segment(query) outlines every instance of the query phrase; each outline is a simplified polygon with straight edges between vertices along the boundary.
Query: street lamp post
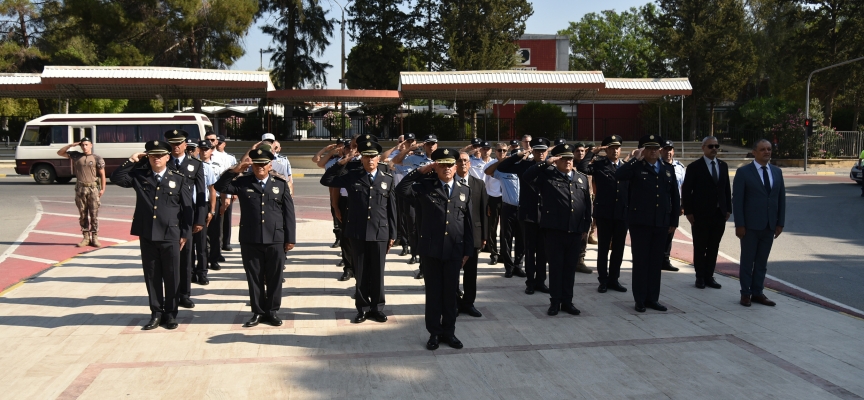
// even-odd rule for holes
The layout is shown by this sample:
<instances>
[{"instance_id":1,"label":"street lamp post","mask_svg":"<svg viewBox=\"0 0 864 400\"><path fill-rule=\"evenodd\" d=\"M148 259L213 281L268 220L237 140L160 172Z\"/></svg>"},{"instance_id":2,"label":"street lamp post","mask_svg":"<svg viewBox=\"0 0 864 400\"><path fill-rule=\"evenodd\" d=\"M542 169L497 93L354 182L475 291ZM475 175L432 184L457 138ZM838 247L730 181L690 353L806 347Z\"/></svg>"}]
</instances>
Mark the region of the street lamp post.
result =
<instances>
[{"instance_id":1,"label":"street lamp post","mask_svg":"<svg viewBox=\"0 0 864 400\"><path fill-rule=\"evenodd\" d=\"M813 71L809 74L807 82L805 110L805 118L809 120L809 109L810 89L810 85L812 77L815 73L823 71L840 66L851 63L859 61L864 60L864 57L861 57L849 60L839 63L835 64L819 69ZM804 142L805 146L804 163L804 171L807 172L808 160L808 153L809 141L807 135L806 128L804 134L805 135Z\"/></svg>"},{"instance_id":2,"label":"street lamp post","mask_svg":"<svg viewBox=\"0 0 864 400\"><path fill-rule=\"evenodd\" d=\"M341 21L341 78L339 81L341 85L341 90L346 90L347 81L345 78L346 66L345 43L345 27L346 23L345 18L345 8L354 0L348 0L344 8L338 1L332 0L337 6L339 6L342 12ZM344 137L346 109L345 101L343 99L342 104L342 121L343 135Z\"/></svg>"}]
</instances>

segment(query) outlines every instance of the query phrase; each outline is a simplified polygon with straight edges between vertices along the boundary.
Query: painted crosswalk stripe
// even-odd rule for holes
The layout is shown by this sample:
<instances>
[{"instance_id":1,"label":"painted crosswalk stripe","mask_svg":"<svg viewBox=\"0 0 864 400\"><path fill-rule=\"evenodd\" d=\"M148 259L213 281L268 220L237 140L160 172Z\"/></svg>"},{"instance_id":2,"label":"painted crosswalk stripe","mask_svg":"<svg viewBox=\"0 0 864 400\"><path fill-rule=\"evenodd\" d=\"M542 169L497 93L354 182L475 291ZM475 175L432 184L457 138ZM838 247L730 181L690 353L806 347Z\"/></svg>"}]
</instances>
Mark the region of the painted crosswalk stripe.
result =
<instances>
[{"instance_id":1,"label":"painted crosswalk stripe","mask_svg":"<svg viewBox=\"0 0 864 400\"><path fill-rule=\"evenodd\" d=\"M7 258L12 258L30 261L48 264L54 264L58 263L58 261L47 259L22 255L16 254L10 254Z\"/></svg>"},{"instance_id":2,"label":"painted crosswalk stripe","mask_svg":"<svg viewBox=\"0 0 864 400\"><path fill-rule=\"evenodd\" d=\"M75 218L78 219L80 215L78 215L59 213L44 212L43 215L55 216ZM133 221L129 219L119 219L113 218L99 217L100 222L101 221L108 221L123 222L127 222L131 223Z\"/></svg>"},{"instance_id":3,"label":"painted crosswalk stripe","mask_svg":"<svg viewBox=\"0 0 864 400\"><path fill-rule=\"evenodd\" d=\"M59 236L72 237L78 238L82 237L82 234L73 234L69 233L48 231L38 230L33 230L30 232L35 233L42 234ZM124 243L128 241L126 240L116 239L99 236L99 240L104 241L118 243Z\"/></svg>"}]
</instances>

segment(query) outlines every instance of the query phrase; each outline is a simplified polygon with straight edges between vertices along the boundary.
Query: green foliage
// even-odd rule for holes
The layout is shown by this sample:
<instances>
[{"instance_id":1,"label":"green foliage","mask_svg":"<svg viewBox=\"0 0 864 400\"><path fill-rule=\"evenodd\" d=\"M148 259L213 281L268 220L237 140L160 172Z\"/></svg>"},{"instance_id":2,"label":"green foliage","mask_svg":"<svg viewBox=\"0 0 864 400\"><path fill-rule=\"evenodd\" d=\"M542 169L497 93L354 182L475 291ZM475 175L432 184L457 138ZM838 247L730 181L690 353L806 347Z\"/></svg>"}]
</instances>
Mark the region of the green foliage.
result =
<instances>
[{"instance_id":1,"label":"green foliage","mask_svg":"<svg viewBox=\"0 0 864 400\"><path fill-rule=\"evenodd\" d=\"M262 26L262 31L272 37L273 47L266 49L272 53L271 61L274 65L271 75L275 85L282 88L302 88L309 84L319 83L326 84L326 69L333 67L328 63L319 62L314 58L322 56L333 34L335 19L326 19L326 13L320 5L318 0L293 0L288 2L277 0L261 0L261 10L258 15L268 11L275 17L274 22Z\"/></svg>"},{"instance_id":2,"label":"green foliage","mask_svg":"<svg viewBox=\"0 0 864 400\"><path fill-rule=\"evenodd\" d=\"M40 115L38 104L34 99L22 99L0 98L0 116L14 116L35 117Z\"/></svg>"},{"instance_id":3,"label":"green foliage","mask_svg":"<svg viewBox=\"0 0 864 400\"><path fill-rule=\"evenodd\" d=\"M442 21L444 40L447 46L447 57L446 66L460 71L471 70L495 70L508 69L514 66L517 47L515 43L524 33L527 19L533 14L533 8L527 0L442 0Z\"/></svg>"},{"instance_id":4,"label":"green foliage","mask_svg":"<svg viewBox=\"0 0 864 400\"><path fill-rule=\"evenodd\" d=\"M776 97L761 97L749 101L739 108L739 112L741 119L739 125L743 128L760 132L765 132L780 122L790 114L795 113L797 106L792 102L786 101Z\"/></svg>"},{"instance_id":5,"label":"green foliage","mask_svg":"<svg viewBox=\"0 0 864 400\"><path fill-rule=\"evenodd\" d=\"M69 113L120 113L124 111L129 101L126 99L76 99L70 101Z\"/></svg>"},{"instance_id":6,"label":"green foliage","mask_svg":"<svg viewBox=\"0 0 864 400\"><path fill-rule=\"evenodd\" d=\"M458 125L458 120L456 119L428 112L410 114L405 117L403 121L405 132L412 132L418 137L430 134L435 134L440 141L461 139L463 136L459 134Z\"/></svg>"},{"instance_id":7,"label":"green foliage","mask_svg":"<svg viewBox=\"0 0 864 400\"><path fill-rule=\"evenodd\" d=\"M570 122L565 112L557 105L538 102L529 102L516 113L515 120L516 132L517 136L522 136L527 134L535 136L542 136L548 138L560 137L569 132L570 128Z\"/></svg>"}]
</instances>

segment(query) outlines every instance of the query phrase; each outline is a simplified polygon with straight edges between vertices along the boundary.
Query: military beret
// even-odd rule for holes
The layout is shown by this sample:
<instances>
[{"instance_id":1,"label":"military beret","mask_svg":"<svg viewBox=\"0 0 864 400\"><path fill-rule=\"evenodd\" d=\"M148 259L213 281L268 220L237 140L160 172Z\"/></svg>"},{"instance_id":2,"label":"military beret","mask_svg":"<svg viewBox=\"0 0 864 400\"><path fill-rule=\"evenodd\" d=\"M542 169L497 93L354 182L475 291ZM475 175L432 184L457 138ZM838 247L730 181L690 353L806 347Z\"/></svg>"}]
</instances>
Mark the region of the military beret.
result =
<instances>
[{"instance_id":1,"label":"military beret","mask_svg":"<svg viewBox=\"0 0 864 400\"><path fill-rule=\"evenodd\" d=\"M573 151L576 146L569 144L564 144L560 144L554 147L551 151L551 156L559 156L563 158L573 158L574 156Z\"/></svg>"},{"instance_id":2,"label":"military beret","mask_svg":"<svg viewBox=\"0 0 864 400\"><path fill-rule=\"evenodd\" d=\"M534 138L530 141L530 145L533 150L545 150L549 148L550 142L549 140L543 137L536 137L538 138Z\"/></svg>"},{"instance_id":3,"label":"military beret","mask_svg":"<svg viewBox=\"0 0 864 400\"><path fill-rule=\"evenodd\" d=\"M187 132L179 129L169 130L164 133L164 136L167 142L173 144L177 144L184 143L189 136Z\"/></svg>"},{"instance_id":4,"label":"military beret","mask_svg":"<svg viewBox=\"0 0 864 400\"><path fill-rule=\"evenodd\" d=\"M616 135L613 135L605 137L601 143L601 146L621 146L622 144L622 139L620 136Z\"/></svg>"},{"instance_id":5,"label":"military beret","mask_svg":"<svg viewBox=\"0 0 864 400\"><path fill-rule=\"evenodd\" d=\"M458 151L454 149L441 148L434 151L431 156L432 160L440 164L455 164L455 160L458 155Z\"/></svg>"},{"instance_id":6,"label":"military beret","mask_svg":"<svg viewBox=\"0 0 864 400\"><path fill-rule=\"evenodd\" d=\"M271 162L275 157L271 151L260 148L256 149L249 150L249 156L254 164L267 164Z\"/></svg>"},{"instance_id":7,"label":"military beret","mask_svg":"<svg viewBox=\"0 0 864 400\"><path fill-rule=\"evenodd\" d=\"M577 142L572 144L574 149L579 148L587 148L587 147L584 142Z\"/></svg>"},{"instance_id":8,"label":"military beret","mask_svg":"<svg viewBox=\"0 0 864 400\"><path fill-rule=\"evenodd\" d=\"M639 148L648 147L661 147L660 143L663 143L665 140L658 135L645 135L639 139L638 146Z\"/></svg>"},{"instance_id":9,"label":"military beret","mask_svg":"<svg viewBox=\"0 0 864 400\"><path fill-rule=\"evenodd\" d=\"M79 143L87 142L91 142L92 144L92 140L90 138L85 136L79 140Z\"/></svg>"},{"instance_id":10,"label":"military beret","mask_svg":"<svg viewBox=\"0 0 864 400\"><path fill-rule=\"evenodd\" d=\"M150 154L157 155L162 155L169 154L172 150L172 149L169 143L162 141L152 140L145 143L145 151L149 156Z\"/></svg>"},{"instance_id":11,"label":"military beret","mask_svg":"<svg viewBox=\"0 0 864 400\"><path fill-rule=\"evenodd\" d=\"M357 149L361 155L366 156L376 156L380 154L382 150L381 145L376 141L370 139L367 141L359 141L357 145ZM370 135L365 136L370 136L374 138L374 136ZM363 137L362 135L358 140Z\"/></svg>"}]
</instances>

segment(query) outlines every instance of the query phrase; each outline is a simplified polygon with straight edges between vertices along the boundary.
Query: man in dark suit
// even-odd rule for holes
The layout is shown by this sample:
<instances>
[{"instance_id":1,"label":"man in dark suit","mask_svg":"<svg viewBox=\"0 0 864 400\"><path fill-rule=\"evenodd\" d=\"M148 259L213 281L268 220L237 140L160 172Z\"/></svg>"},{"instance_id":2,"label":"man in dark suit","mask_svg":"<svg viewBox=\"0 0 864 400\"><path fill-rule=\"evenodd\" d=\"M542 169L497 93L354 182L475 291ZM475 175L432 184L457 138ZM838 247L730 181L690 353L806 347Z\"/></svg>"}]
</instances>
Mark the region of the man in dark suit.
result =
<instances>
[{"instance_id":1,"label":"man in dark suit","mask_svg":"<svg viewBox=\"0 0 864 400\"><path fill-rule=\"evenodd\" d=\"M472 167L470 156L465 151L460 151L456 160L456 179L458 183L470 189L470 212L473 223L473 232L475 253L469 258L463 268L464 272L463 281L464 294L459 301L458 310L473 317L481 317L482 313L474 307L477 290L477 273L479 253L486 244L488 234L486 213L488 202L488 196L484 181L469 173Z\"/></svg>"},{"instance_id":2,"label":"man in dark suit","mask_svg":"<svg viewBox=\"0 0 864 400\"><path fill-rule=\"evenodd\" d=\"M597 265L599 285L597 291L604 294L609 288L622 293L628 290L619 283L620 273L628 228L627 221L627 212L629 197L628 192L629 182L618 180L615 176L617 169L623 164L620 157L622 137L615 135L604 138L596 152L605 151L605 157L592 162L595 156L594 151L589 151L579 164L578 170L592 176L596 188L593 211L593 215L598 235L598 252ZM611 247L611 257L608 255Z\"/></svg>"},{"instance_id":3,"label":"man in dark suit","mask_svg":"<svg viewBox=\"0 0 864 400\"><path fill-rule=\"evenodd\" d=\"M281 305L282 276L286 252L294 248L296 241L296 223L294 205L287 182L281 175L270 175L271 162L276 158L268 149L252 149L238 165L224 173L214 186L218 192L232 195L240 200L241 214L239 237L241 254L249 288L251 306L254 316L243 326L252 327L264 321L274 326L281 326L282 322L277 313ZM240 176L251 166L252 174Z\"/></svg>"},{"instance_id":4,"label":"man in dark suit","mask_svg":"<svg viewBox=\"0 0 864 400\"><path fill-rule=\"evenodd\" d=\"M646 307L665 312L667 308L659 303L659 296L661 281L661 272L668 233L674 232L677 227L680 214L680 197L675 172L672 166L660 161L660 147L664 140L657 135L645 135L639 141L639 149L635 151L633 158L621 166L615 173L616 178L629 184L628 220L633 261L632 280L635 309L639 312L646 312Z\"/></svg>"},{"instance_id":5,"label":"man in dark suit","mask_svg":"<svg viewBox=\"0 0 864 400\"><path fill-rule=\"evenodd\" d=\"M681 200L684 213L691 225L696 275L695 286L702 289L708 286L719 290L722 286L713 278L719 247L725 228L725 224L731 214L732 208L731 188L727 163L717 158L719 143L716 137L708 136L702 140L703 157L692 162L687 166L682 188Z\"/></svg>"},{"instance_id":6,"label":"man in dark suit","mask_svg":"<svg viewBox=\"0 0 864 400\"><path fill-rule=\"evenodd\" d=\"M455 335L459 278L459 271L472 256L476 257L475 242L473 236L474 228L471 217L471 190L455 180L455 157L459 154L456 149L440 148L431 153L432 163L418 168L407 175L396 188L399 195L415 198L418 214L423 216L418 221L419 238L417 250L423 266L426 291L425 321L430 337L426 345L428 350L436 350L441 342L448 343L450 347L460 349L464 346Z\"/></svg>"},{"instance_id":7,"label":"man in dark suit","mask_svg":"<svg viewBox=\"0 0 864 400\"><path fill-rule=\"evenodd\" d=\"M119 187L132 188L136 191L136 205L130 234L139 237L144 276L148 294L151 313L151 319L142 329L150 330L162 325L167 329L177 329L176 317L178 312L177 294L181 250L187 243L193 220L191 192L191 184L184 176L170 171L166 165L172 148L167 142L150 141L145 144L145 153L135 153L112 174L111 181Z\"/></svg>"},{"instance_id":8,"label":"man in dark suit","mask_svg":"<svg viewBox=\"0 0 864 400\"><path fill-rule=\"evenodd\" d=\"M359 161L359 168L349 166L352 157L345 157L325 172L320 181L323 186L345 188L348 193L348 215L341 215L345 222L346 236L350 241L356 285L355 294L355 305L358 312L352 322L361 323L369 318L382 323L387 321L387 316L382 312L385 304L384 283L384 268L386 255L396 239L396 208L392 175L379 169L381 146L374 140L361 137L357 138L357 149L362 157Z\"/></svg>"},{"instance_id":9,"label":"man in dark suit","mask_svg":"<svg viewBox=\"0 0 864 400\"><path fill-rule=\"evenodd\" d=\"M741 245L741 254L739 275L741 288L740 304L748 307L754 302L769 306L777 305L769 299L763 293L765 276L767 272L767 262L773 242L782 233L785 222L786 201L785 196L785 186L782 174L779 168L769 165L772 152L772 144L763 138L754 145L753 152L755 159L753 163L738 168L733 183L733 193L732 204L736 233Z\"/></svg>"},{"instance_id":10,"label":"man in dark suit","mask_svg":"<svg viewBox=\"0 0 864 400\"><path fill-rule=\"evenodd\" d=\"M586 238L591 225L591 202L587 176L574 170L573 165L576 146L564 143L552 149L552 157L531 167L524 175L526 184L532 185L542 199L540 211L540 225L543 230L544 245L549 264L550 307L546 313L552 317L562 311L572 315L579 315L580 311L573 304L573 290L576 268L576 262L581 256L581 244Z\"/></svg>"},{"instance_id":11,"label":"man in dark suit","mask_svg":"<svg viewBox=\"0 0 864 400\"><path fill-rule=\"evenodd\" d=\"M194 308L194 304L190 298L194 265L193 256L194 248L192 244L194 235L202 231L206 224L208 209L206 200L203 164L200 160L186 155L186 140L189 134L182 130L169 130L164 133L165 141L171 145L172 149L170 158L167 167L175 174L184 176L192 194L193 208L193 228L188 234L187 241L190 245L183 247L180 252L180 262L178 295L178 306L186 308Z\"/></svg>"}]
</instances>

